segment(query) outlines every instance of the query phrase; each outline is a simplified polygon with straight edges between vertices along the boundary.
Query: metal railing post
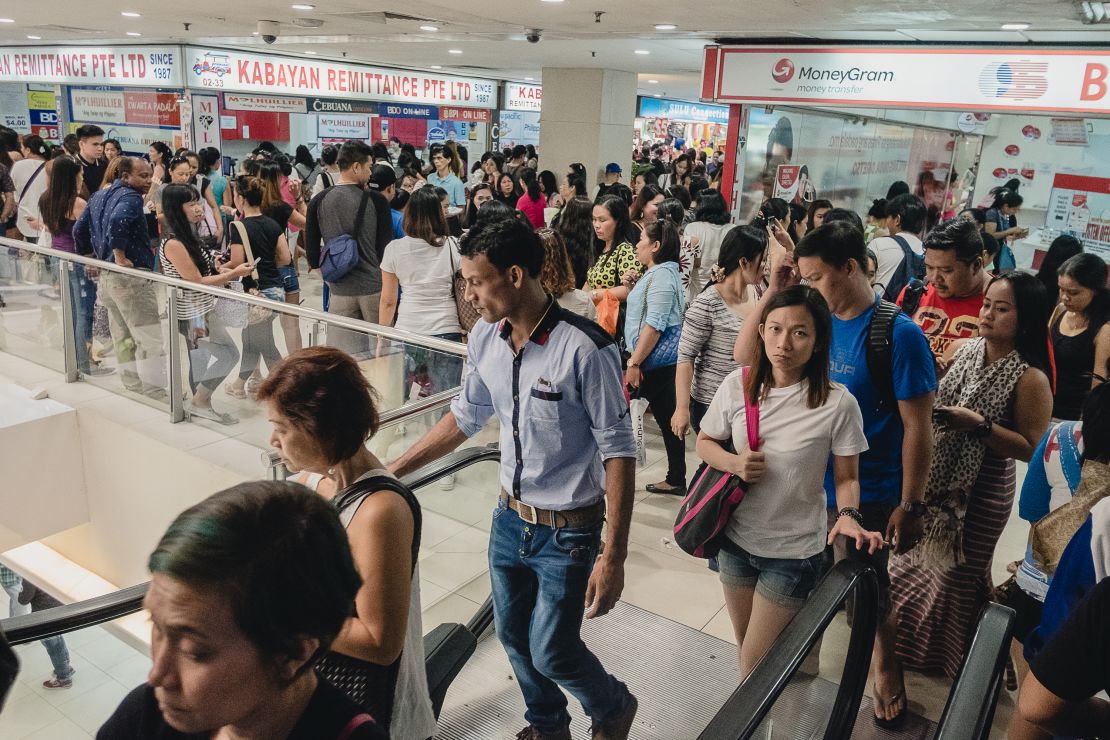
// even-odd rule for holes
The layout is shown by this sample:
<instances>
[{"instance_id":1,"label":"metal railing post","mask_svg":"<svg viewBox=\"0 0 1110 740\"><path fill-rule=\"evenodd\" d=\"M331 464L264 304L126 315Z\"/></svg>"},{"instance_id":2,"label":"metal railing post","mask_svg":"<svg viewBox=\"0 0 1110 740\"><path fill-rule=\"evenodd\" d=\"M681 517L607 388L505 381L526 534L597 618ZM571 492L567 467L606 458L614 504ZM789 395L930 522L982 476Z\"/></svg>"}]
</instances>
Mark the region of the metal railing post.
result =
<instances>
[{"instance_id":1,"label":"metal railing post","mask_svg":"<svg viewBox=\"0 0 1110 740\"><path fill-rule=\"evenodd\" d=\"M78 266L64 260L57 260L59 289L62 306L63 352L65 381L69 383L76 382L80 379L77 341L84 341L83 335L79 340L76 334L76 325L75 304L79 303L80 296L74 296L71 278Z\"/></svg>"},{"instance_id":2,"label":"metal railing post","mask_svg":"<svg viewBox=\"0 0 1110 740\"><path fill-rule=\"evenodd\" d=\"M183 392L181 380L180 345L180 334L178 330L178 300L182 295L181 289L176 287L170 287L168 291L168 317L169 329L167 342L169 358L168 364L169 380L170 419L174 423L185 421L185 411L182 396Z\"/></svg>"}]
</instances>

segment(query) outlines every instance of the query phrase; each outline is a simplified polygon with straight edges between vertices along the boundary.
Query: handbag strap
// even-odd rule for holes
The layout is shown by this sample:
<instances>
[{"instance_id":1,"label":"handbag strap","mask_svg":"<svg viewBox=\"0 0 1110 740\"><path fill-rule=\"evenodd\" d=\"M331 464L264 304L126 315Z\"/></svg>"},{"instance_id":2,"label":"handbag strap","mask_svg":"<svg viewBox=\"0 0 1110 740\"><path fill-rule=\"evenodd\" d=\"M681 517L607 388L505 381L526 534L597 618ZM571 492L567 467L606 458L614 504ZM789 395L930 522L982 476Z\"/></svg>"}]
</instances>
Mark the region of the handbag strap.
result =
<instances>
[{"instance_id":1,"label":"handbag strap","mask_svg":"<svg viewBox=\"0 0 1110 740\"><path fill-rule=\"evenodd\" d=\"M368 714L364 712L351 718L349 722L343 727L340 733L337 737L337 740L349 740L355 730L364 725L373 722L373 718Z\"/></svg>"},{"instance_id":2,"label":"handbag strap","mask_svg":"<svg viewBox=\"0 0 1110 740\"><path fill-rule=\"evenodd\" d=\"M758 451L759 445L759 408L757 403L753 402L747 390L747 384L750 368L746 366L742 368L742 384L744 401L747 436L749 447L752 451Z\"/></svg>"},{"instance_id":3,"label":"handbag strap","mask_svg":"<svg viewBox=\"0 0 1110 740\"><path fill-rule=\"evenodd\" d=\"M246 260L250 263L254 263L254 258L250 243L250 240L244 223L240 220L232 221L232 225L235 227L239 234L244 248ZM256 283L259 281L259 273L255 264L251 274Z\"/></svg>"},{"instance_id":4,"label":"handbag strap","mask_svg":"<svg viewBox=\"0 0 1110 740\"><path fill-rule=\"evenodd\" d=\"M17 204L17 208L21 203L31 185L43 170L47 162L43 162L35 171L25 184L20 194Z\"/></svg>"}]
</instances>

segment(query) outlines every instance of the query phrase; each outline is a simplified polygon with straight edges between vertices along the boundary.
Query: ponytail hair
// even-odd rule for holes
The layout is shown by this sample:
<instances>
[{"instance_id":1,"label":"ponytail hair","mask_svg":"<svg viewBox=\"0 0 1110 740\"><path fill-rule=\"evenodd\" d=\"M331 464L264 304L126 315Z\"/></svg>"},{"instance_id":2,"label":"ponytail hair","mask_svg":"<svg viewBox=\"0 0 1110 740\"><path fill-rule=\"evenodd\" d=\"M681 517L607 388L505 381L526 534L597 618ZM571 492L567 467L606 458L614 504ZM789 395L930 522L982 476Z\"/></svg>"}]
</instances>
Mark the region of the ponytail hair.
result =
<instances>
[{"instance_id":1,"label":"ponytail hair","mask_svg":"<svg viewBox=\"0 0 1110 740\"><path fill-rule=\"evenodd\" d=\"M761 230L751 225L744 225L731 228L723 238L716 263L711 269L711 286L722 282L739 268L741 260L757 264L764 260L768 239L766 230Z\"/></svg>"},{"instance_id":2,"label":"ponytail hair","mask_svg":"<svg viewBox=\"0 0 1110 740\"><path fill-rule=\"evenodd\" d=\"M677 226L668 219L658 219L645 227L645 235L651 241L660 243L660 247L653 260L655 264L661 264L667 262L678 262L680 254L680 243Z\"/></svg>"}]
</instances>

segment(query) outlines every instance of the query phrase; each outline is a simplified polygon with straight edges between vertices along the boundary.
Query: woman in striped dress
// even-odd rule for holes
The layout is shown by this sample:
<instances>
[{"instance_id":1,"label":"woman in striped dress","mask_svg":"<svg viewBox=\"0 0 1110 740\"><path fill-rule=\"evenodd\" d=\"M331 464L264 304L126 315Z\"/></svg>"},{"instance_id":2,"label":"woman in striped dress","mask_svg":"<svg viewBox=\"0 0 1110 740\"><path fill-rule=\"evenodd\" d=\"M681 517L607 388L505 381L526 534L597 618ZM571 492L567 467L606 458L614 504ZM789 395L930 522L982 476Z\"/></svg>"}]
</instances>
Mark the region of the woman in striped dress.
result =
<instances>
[{"instance_id":1,"label":"woman in striped dress","mask_svg":"<svg viewBox=\"0 0 1110 740\"><path fill-rule=\"evenodd\" d=\"M969 639L992 590L991 569L994 548L1008 520L1015 493L1015 459L1028 460L1051 419L1052 391L1044 369L1048 367L1045 292L1033 275L1017 273L995 277L988 285L980 315L979 337L960 348L939 387L934 415L935 448L926 489L927 511L922 542L910 553L891 558L891 597L897 617L897 654L905 666L917 671L939 671L954 679L962 663Z\"/></svg>"},{"instance_id":2,"label":"woman in striped dress","mask_svg":"<svg viewBox=\"0 0 1110 740\"><path fill-rule=\"evenodd\" d=\"M728 231L724 237L714 264L708 267L711 283L695 297L686 312L678 351L678 363L676 371L676 410L671 419L672 432L681 439L691 427L696 435L700 430L700 423L721 382L739 367L733 357L733 349L741 324L756 303L750 289L762 281L767 243L767 234L752 226L737 226Z\"/></svg>"}]
</instances>

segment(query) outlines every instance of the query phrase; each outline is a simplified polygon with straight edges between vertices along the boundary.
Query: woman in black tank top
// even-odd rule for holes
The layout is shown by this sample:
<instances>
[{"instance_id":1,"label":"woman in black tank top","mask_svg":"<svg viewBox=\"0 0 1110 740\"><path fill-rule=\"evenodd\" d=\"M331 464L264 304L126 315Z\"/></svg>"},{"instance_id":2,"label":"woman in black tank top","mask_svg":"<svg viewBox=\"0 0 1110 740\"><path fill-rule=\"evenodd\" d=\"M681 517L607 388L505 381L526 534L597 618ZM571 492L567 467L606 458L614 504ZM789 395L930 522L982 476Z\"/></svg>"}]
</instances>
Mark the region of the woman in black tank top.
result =
<instances>
[{"instance_id":1,"label":"woman in black tank top","mask_svg":"<svg viewBox=\"0 0 1110 740\"><path fill-rule=\"evenodd\" d=\"M1056 391L1052 416L1059 419L1074 420L1079 419L1084 401L1093 383L1107 376L1110 356L1110 291L1107 287L1107 265L1101 258L1087 252L1068 259L1059 269L1059 285L1060 303L1055 310L1050 324L1056 371Z\"/></svg>"}]
</instances>

